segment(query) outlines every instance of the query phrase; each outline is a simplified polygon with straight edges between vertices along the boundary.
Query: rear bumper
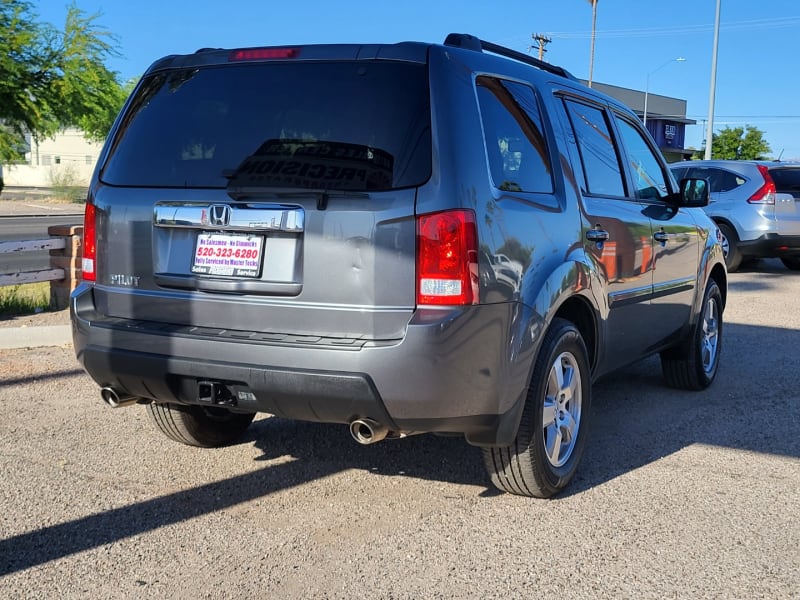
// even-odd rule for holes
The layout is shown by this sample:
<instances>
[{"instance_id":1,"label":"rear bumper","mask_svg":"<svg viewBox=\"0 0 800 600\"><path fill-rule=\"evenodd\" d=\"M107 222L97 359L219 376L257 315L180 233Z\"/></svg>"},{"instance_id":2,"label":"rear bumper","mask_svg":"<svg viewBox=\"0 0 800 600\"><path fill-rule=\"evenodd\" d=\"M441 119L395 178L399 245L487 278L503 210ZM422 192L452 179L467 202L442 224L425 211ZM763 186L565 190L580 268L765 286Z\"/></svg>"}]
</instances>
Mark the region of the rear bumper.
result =
<instances>
[{"instance_id":1,"label":"rear bumper","mask_svg":"<svg viewBox=\"0 0 800 600\"><path fill-rule=\"evenodd\" d=\"M200 383L219 382L232 392L234 410L269 413L292 419L331 423L348 423L358 418L370 418L395 431L464 433L470 442L479 445L504 445L510 443L516 430L532 358L531 340L519 342L520 336L512 336L516 311L513 304L499 304L451 309L416 311L402 339L338 347L335 342L316 344L254 340L245 335L221 338L197 328L174 328L161 323L106 318L95 311L91 286L82 285L73 293L71 307L74 343L77 357L91 377L101 386L110 386L123 393L156 401L203 405Z\"/></svg>"},{"instance_id":2,"label":"rear bumper","mask_svg":"<svg viewBox=\"0 0 800 600\"><path fill-rule=\"evenodd\" d=\"M738 245L740 251L743 255L748 256L762 258L774 258L783 256L800 255L800 235L788 236L774 233L770 233L753 240L740 241Z\"/></svg>"}]
</instances>

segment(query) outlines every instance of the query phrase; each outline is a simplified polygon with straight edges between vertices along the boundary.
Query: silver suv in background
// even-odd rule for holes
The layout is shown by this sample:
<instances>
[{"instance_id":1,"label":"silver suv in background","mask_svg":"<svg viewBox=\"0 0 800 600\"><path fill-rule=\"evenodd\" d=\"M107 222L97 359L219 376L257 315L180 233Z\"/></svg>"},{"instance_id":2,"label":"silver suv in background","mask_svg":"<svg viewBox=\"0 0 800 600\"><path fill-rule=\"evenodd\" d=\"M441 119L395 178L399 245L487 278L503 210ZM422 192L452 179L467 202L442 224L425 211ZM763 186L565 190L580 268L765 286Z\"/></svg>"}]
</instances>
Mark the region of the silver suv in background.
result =
<instances>
[{"instance_id":1,"label":"silver suv in background","mask_svg":"<svg viewBox=\"0 0 800 600\"><path fill-rule=\"evenodd\" d=\"M157 428L171 439L195 446L220 446L238 439L259 411L285 418L346 425L356 442L367 444L417 433L455 434L482 448L489 477L500 490L547 498L564 488L577 470L592 416L591 381L647 355L659 354L666 383L695 391L713 383L719 363L727 276L714 225L702 210L708 199L706 180L675 181L639 119L624 105L581 84L563 69L467 35L453 34L443 44L317 45L206 50L157 60L142 78L113 127L94 173L86 204L82 283L71 298L75 353L110 406L145 404Z\"/></svg>"},{"instance_id":2,"label":"silver suv in background","mask_svg":"<svg viewBox=\"0 0 800 600\"><path fill-rule=\"evenodd\" d=\"M722 242L728 271L737 270L743 261L752 258L780 258L786 267L793 270L800 270L800 164L762 161L711 160L674 163L670 167L677 180L686 177L707 179L710 185L710 201L705 210L717 224L722 234Z\"/></svg>"}]
</instances>

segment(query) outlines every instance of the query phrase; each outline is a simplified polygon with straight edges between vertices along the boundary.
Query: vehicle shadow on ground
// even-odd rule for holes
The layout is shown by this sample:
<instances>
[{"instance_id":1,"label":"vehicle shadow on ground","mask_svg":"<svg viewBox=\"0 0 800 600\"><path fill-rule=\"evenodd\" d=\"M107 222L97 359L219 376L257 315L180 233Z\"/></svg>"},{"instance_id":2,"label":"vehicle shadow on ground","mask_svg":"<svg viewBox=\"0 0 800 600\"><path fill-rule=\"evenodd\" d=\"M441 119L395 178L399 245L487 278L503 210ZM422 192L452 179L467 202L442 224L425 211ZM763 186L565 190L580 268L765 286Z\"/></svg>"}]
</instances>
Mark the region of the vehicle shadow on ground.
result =
<instances>
[{"instance_id":1,"label":"vehicle shadow on ground","mask_svg":"<svg viewBox=\"0 0 800 600\"><path fill-rule=\"evenodd\" d=\"M422 479L469 485L485 486L490 484L483 468L480 450L468 445L461 436L447 437L430 434L385 440L379 443L363 446L353 440L346 425L328 425L285 420L274 417L257 422L250 432L251 440L264 454L256 460L267 461L289 455L312 469L319 468L326 472L336 472L351 469L368 471L377 475L414 477ZM304 467L297 480L289 481L290 485L298 485L309 480Z\"/></svg>"},{"instance_id":2,"label":"vehicle shadow on ground","mask_svg":"<svg viewBox=\"0 0 800 600\"><path fill-rule=\"evenodd\" d=\"M800 393L795 382L800 363L794 352L775 351L797 347L800 331L728 323L725 327L721 366L713 385L700 393L667 389L661 376L659 359L654 357L600 379L594 386L591 436L579 472L565 495L577 494L695 444L717 446L758 453L800 458Z\"/></svg>"},{"instance_id":3,"label":"vehicle shadow on ground","mask_svg":"<svg viewBox=\"0 0 800 600\"><path fill-rule=\"evenodd\" d=\"M350 439L347 427L294 422L269 417L256 423L244 443L254 443L266 453L258 459L266 461L291 454L296 460L271 465L240 475L18 535L0 541L0 577L78 553L264 497L351 469L362 469L378 475L405 476L462 484L486 485L486 478L481 467L479 450L466 446L462 439L425 436L385 442L364 448Z\"/></svg>"},{"instance_id":4,"label":"vehicle shadow on ground","mask_svg":"<svg viewBox=\"0 0 800 600\"><path fill-rule=\"evenodd\" d=\"M800 398L795 385L798 362L793 352L774 353L763 345L768 339L770 348L794 348L798 331L729 324L726 328L723 361L714 386L701 392L677 392L664 387L657 358L649 359L605 378L595 385L592 432L577 476L561 499L595 487L693 444L714 445L755 452L800 458ZM363 447L351 440L347 426L311 424L267 417L256 422L242 443L255 445L263 454L255 460L269 462L286 456L294 459L270 464L247 473L0 540L0 576L28 568L260 498L348 470L363 470L377 477L405 477L479 487L481 496L495 496L483 468L480 449L469 447L462 439L423 435Z\"/></svg>"},{"instance_id":5,"label":"vehicle shadow on ground","mask_svg":"<svg viewBox=\"0 0 800 600\"><path fill-rule=\"evenodd\" d=\"M0 384L9 386L16 385L28 385L36 382L82 375L86 372L81 368L75 368L73 369L66 369L55 371L51 371L47 373L37 373L37 374L14 378L0 377Z\"/></svg>"}]
</instances>

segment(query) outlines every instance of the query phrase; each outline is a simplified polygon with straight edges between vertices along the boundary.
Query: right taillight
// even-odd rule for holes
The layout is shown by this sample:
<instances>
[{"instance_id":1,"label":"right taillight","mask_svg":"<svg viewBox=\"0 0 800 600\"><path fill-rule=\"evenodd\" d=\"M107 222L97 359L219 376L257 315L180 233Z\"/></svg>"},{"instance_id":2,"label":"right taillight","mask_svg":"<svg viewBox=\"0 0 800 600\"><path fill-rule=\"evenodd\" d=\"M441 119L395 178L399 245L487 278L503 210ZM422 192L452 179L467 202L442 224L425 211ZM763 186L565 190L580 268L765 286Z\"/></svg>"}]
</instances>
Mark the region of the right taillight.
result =
<instances>
[{"instance_id":1,"label":"right taillight","mask_svg":"<svg viewBox=\"0 0 800 600\"><path fill-rule=\"evenodd\" d=\"M477 231L474 213L468 210L454 210L418 216L417 221L417 305L462 305L477 304L479 299L478 282L478 260Z\"/></svg>"},{"instance_id":2,"label":"right taillight","mask_svg":"<svg viewBox=\"0 0 800 600\"><path fill-rule=\"evenodd\" d=\"M88 203L85 205L82 256L82 279L85 281L96 281L96 210L95 205Z\"/></svg>"},{"instance_id":3,"label":"right taillight","mask_svg":"<svg viewBox=\"0 0 800 600\"><path fill-rule=\"evenodd\" d=\"M757 165L757 167L764 179L764 183L747 201L748 203L755 204L766 204L775 205L776 188L775 184L769 173L769 171L767 167L763 165Z\"/></svg>"}]
</instances>

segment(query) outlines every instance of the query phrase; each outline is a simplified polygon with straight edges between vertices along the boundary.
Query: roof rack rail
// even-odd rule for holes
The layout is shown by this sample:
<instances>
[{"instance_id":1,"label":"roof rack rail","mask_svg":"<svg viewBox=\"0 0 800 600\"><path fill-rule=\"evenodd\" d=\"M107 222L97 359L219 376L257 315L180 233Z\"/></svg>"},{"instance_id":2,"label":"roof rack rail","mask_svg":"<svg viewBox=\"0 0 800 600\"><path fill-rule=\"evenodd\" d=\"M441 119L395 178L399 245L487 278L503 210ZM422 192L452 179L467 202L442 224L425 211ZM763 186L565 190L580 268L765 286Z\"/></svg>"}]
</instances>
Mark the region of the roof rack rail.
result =
<instances>
[{"instance_id":1,"label":"roof rack rail","mask_svg":"<svg viewBox=\"0 0 800 600\"><path fill-rule=\"evenodd\" d=\"M513 59L533 66L545 71L576 81L579 81L570 72L561 67L553 65L518 51L496 44L482 40L469 34L449 33L443 43L447 46L459 47L479 52L486 51Z\"/></svg>"}]
</instances>

